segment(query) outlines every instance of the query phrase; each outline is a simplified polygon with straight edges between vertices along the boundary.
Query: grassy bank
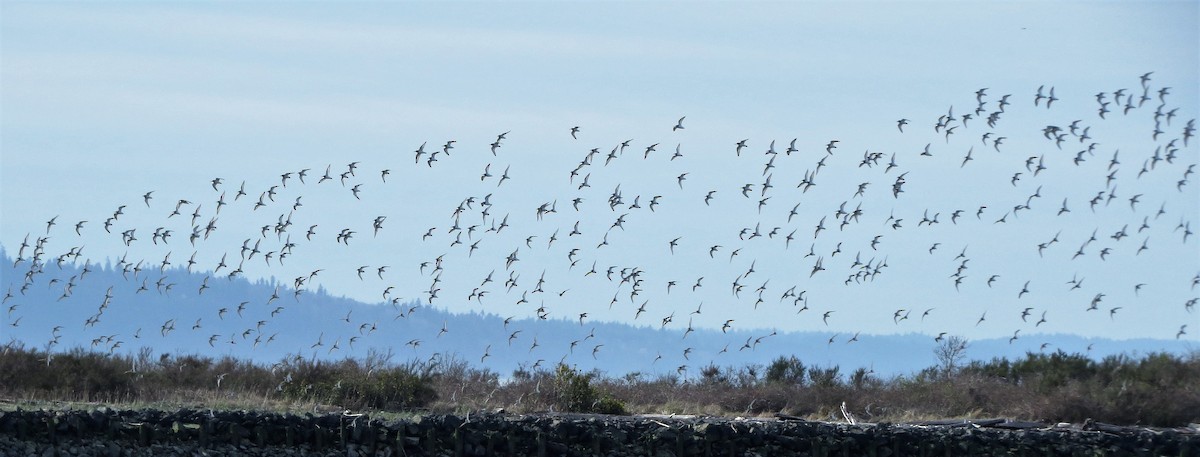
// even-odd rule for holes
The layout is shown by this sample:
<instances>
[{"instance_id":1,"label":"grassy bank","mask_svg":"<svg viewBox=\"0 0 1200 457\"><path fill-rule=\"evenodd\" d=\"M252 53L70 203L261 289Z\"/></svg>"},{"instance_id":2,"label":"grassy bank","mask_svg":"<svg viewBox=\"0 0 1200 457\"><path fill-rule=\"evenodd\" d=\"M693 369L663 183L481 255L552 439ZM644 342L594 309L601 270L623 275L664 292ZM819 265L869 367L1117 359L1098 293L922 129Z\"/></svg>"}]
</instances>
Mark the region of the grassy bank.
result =
<instances>
[{"instance_id":1,"label":"grassy bank","mask_svg":"<svg viewBox=\"0 0 1200 457\"><path fill-rule=\"evenodd\" d=\"M190 355L155 355L148 348L135 355L111 355L79 349L52 354L11 344L0 351L0 396L12 404L31 405L60 402L167 408L178 406L279 411L364 410L402 413L416 411L453 412L503 408L511 412L565 411L569 412L696 414L736 416L782 413L818 420L847 420L844 410L859 421L888 422L937 418L1000 417L1049 422L1080 422L1089 418L1106 423L1176 426L1200 420L1200 352L1186 355L1150 354L1141 357L1115 356L1096 361L1076 353L1028 353L1024 358L932 367L907 376L884 379L865 369L846 371L836 366L811 366L794 357L783 357L766 366L708 366L669 375L650 376L634 373L618 376L581 372L562 365L552 369L520 369L508 375L471 367L466 361L454 357L402 362L383 352L336 362L314 362L296 355L267 366L241 360Z\"/></svg>"}]
</instances>

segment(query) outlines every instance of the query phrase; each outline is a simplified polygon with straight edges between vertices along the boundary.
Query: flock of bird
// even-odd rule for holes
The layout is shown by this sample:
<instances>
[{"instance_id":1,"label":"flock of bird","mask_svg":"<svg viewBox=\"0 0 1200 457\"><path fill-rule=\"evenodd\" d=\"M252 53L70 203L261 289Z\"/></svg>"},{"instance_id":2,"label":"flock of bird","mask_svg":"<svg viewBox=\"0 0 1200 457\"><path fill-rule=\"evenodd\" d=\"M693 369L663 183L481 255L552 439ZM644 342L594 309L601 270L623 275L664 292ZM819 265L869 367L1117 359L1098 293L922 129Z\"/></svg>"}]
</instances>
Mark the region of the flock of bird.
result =
<instances>
[{"instance_id":1,"label":"flock of bird","mask_svg":"<svg viewBox=\"0 0 1200 457\"><path fill-rule=\"evenodd\" d=\"M46 330L48 349L59 345L64 331L110 353L182 331L202 335L207 348L269 346L280 333L306 331L272 327L274 317L291 311L331 276L382 303L400 321L431 305L501 314L507 339L478 342L480 363L502 350L520 352L532 367L578 358L630 357L605 352L605 336L596 332L593 319L616 320L677 332L683 341L696 330L837 328L827 344L858 342L860 330L844 330L869 319L928 334L934 342L991 325L1004 326L1014 344L1053 320L1072 321L1098 314L1115 323L1127 313L1193 312L1200 277L1155 281L1131 274L1147 251L1177 254L1186 265L1200 266L1190 218L1196 215L1194 119L1184 121L1166 86L1155 86L1150 72L1123 88L1095 93L1094 112L1079 112L1080 100L1061 100L1053 85L1013 95L983 88L971 94L968 109L952 107L932 118L902 118L885 127L899 144L925 144L911 149L870 146L862 154L849 150L855 140L734 138L725 145L689 146L685 136L692 128L686 116L664 124L659 141L615 140L599 146L585 125L563 127L561 136L572 166L557 171L509 149L509 132L499 133L489 145L461 144L454 140L424 142L402 157L285 169L257 181L213 177L201 192L184 196L155 188L102 214L51 217L16 246L11 273L3 278L6 327L19 328L25 315L53 313L55 304L23 300L31 288L52 289L65 300L94 303L94 314L55 316L61 321ZM121 293L203 296L218 280L289 277L268 296L186 310L164 322L140 322L133 334L107 332L106 310L120 306ZM347 309L322 310L340 332L314 331L303 351L330 356L363 345L427 348L455 329L448 322L421 338L386 331L390 321L357 321ZM646 361L683 372L705 361L753 350L779 333L768 329L702 354L697 344ZM104 253L124 280L99 286L104 296L80 297L74 292L102 262L84 247L99 238L126 251ZM576 322L580 332L565 347L548 347L537 340L540 320ZM404 184L455 201L437 212L412 211L403 202L420 196L386 190ZM863 287L896 301L874 318L846 299ZM1136 149L1119 149L1105 144L1107 129L1135 131ZM1188 321L1164 320L1155 336L1180 339L1189 334ZM203 321L241 319L243 331L210 335ZM1007 126L1020 116L1057 119L1031 130ZM1053 290L1080 297L1064 303L1038 302L1032 297ZM907 299L941 294L971 306ZM1144 304L1138 298L1151 291L1178 301ZM770 327L754 319L753 313L770 315Z\"/></svg>"}]
</instances>

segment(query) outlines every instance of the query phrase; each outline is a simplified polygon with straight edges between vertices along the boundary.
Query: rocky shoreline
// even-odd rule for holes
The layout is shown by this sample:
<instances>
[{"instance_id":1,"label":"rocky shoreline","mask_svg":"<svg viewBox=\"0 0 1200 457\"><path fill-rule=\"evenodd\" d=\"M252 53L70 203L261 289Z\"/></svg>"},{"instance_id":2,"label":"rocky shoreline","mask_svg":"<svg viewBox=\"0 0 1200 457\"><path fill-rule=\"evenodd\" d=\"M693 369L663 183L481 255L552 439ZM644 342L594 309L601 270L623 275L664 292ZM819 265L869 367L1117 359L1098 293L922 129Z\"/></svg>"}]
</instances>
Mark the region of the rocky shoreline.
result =
<instances>
[{"instance_id":1,"label":"rocky shoreline","mask_svg":"<svg viewBox=\"0 0 1200 457\"><path fill-rule=\"evenodd\" d=\"M1080 425L1055 425L998 419L969 421L953 420L905 424L853 424L803 421L795 417L743 418L553 414L520 415L499 413L456 415L420 415L409 419L385 421L362 414L301 415L237 411L180 410L171 412L153 410L120 411L102 407L90 410L0 412L0 456L139 456L148 455L375 456L423 455L444 456L566 456L585 455L682 457L687 456L904 456L1005 455L1055 456L1108 455L1200 456L1200 430L1196 426L1171 429L1115 426L1090 422Z\"/></svg>"}]
</instances>

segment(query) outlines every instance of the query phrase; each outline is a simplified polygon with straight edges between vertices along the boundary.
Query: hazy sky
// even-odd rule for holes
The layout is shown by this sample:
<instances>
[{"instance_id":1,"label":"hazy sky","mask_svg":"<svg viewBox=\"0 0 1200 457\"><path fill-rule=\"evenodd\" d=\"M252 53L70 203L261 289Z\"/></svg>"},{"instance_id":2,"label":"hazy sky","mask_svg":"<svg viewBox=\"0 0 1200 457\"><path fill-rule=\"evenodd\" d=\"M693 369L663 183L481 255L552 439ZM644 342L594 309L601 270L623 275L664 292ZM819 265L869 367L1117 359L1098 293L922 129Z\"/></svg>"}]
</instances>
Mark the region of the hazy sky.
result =
<instances>
[{"instance_id":1,"label":"hazy sky","mask_svg":"<svg viewBox=\"0 0 1200 457\"><path fill-rule=\"evenodd\" d=\"M305 285L373 303L396 297L428 300L436 257L444 255L434 306L530 316L542 305L553 317L599 319L654 325L674 312L677 327L703 302L693 324L716 329L731 318L739 328L877 333L946 332L979 338L1061 331L1087 336L1172 338L1188 323L1186 339L1200 339L1200 320L1184 304L1200 295L1200 247L1183 231L1200 229L1200 176L1185 173L1198 162L1196 138L1184 145L1183 131L1200 106L1200 5L1182 2L387 3L2 3L0 9L0 245L14 255L25 238L47 237L49 259L82 245L81 261L126 258L181 266L194 254L198 270L212 270L226 254L225 276L240 261L243 243L261 241L261 253L243 264L245 276L285 281L323 270ZM216 217L212 237L188 244L195 211L200 228ZM280 251L288 236L296 245L282 266L261 254ZM637 269L641 283L637 294L618 278ZM120 205L127 205L109 234L102 225ZM174 231L167 244L151 240L156 228ZM427 159L452 139L454 147L430 166ZM633 141L606 166L606 157L625 140ZM291 214L292 225L278 235L272 228ZM903 194L892 196L893 183L904 172ZM126 247L119 233L132 229L137 239ZM993 127L986 120L1010 94ZM816 185L806 191L797 187L812 172ZM622 202L610 209L609 198L619 185ZM346 228L356 233L343 245L335 236ZM273 185L277 195L253 207ZM1057 99L1048 110L1038 91ZM541 204L558 210L537 219ZM599 153L571 175L594 147ZM494 155L490 144L509 131ZM489 233L507 215L508 228ZM328 165L333 180L318 184ZM863 166L864 152L881 154ZM372 222L386 216L376 236Z\"/></svg>"}]
</instances>

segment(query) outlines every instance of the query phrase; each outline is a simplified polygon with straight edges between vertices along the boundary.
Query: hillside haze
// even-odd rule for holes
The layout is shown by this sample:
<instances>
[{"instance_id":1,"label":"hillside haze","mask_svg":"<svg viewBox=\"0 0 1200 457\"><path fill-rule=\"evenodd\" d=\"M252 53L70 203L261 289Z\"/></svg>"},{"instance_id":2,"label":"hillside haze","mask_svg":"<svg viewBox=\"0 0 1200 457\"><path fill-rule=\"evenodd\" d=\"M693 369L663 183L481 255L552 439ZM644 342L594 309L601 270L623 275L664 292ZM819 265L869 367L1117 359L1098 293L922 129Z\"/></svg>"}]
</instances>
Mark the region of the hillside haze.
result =
<instances>
[{"instance_id":1,"label":"hillside haze","mask_svg":"<svg viewBox=\"0 0 1200 457\"><path fill-rule=\"evenodd\" d=\"M268 365L291 356L328 360L391 353L393 362L453 356L506 377L517 368L549 368L560 362L586 370L600 370L611 376L677 374L697 377L700 368L712 364L723 367L767 363L781 356L795 356L808 365L839 366L846 373L862 366L881 376L909 375L935 364L933 337L921 334L857 335L843 333L779 332L768 329L732 329L725 333L709 329L662 328L661 324L640 326L588 321L513 319L490 313L455 313L414 301L397 304L364 303L332 295L323 289L297 294L289 286L266 280L253 281L176 268L123 275L109 263L83 265L72 262L44 266L46 281L22 290L22 274L28 267L5 254L1 288L8 291L1 334L7 343L57 351L79 347L98 352L168 354L237 357ZM1027 351L1076 351L1097 359L1114 354L1136 355L1162 351L1179 354L1197 350L1190 341L1144 339L1118 340L1051 334L1028 334L1011 343L1006 338L970 341L968 360L1021 357ZM112 293L102 315L96 316L107 294ZM71 281L75 283L65 298L64 292Z\"/></svg>"}]
</instances>

